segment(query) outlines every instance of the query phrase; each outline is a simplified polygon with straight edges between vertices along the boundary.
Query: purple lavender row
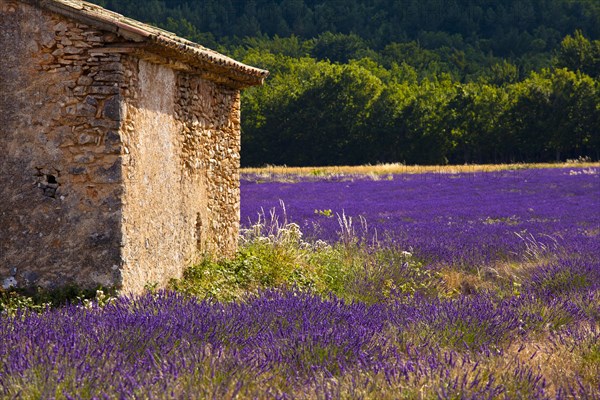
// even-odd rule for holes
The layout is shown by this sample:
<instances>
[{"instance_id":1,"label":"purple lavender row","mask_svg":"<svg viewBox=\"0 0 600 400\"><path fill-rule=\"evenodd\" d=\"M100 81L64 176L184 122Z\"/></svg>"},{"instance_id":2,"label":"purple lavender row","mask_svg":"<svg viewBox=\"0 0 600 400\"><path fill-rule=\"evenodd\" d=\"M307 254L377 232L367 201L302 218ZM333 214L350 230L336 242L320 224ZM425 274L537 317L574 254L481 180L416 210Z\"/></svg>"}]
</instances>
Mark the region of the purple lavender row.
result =
<instances>
[{"instance_id":1,"label":"purple lavender row","mask_svg":"<svg viewBox=\"0 0 600 400\"><path fill-rule=\"evenodd\" d=\"M600 169L560 169L516 170L482 173L396 175L377 180L363 177L341 177L317 180L309 178L291 183L274 181L261 182L255 177L247 176L242 182L242 196L241 221L247 226L256 221L259 211L275 209L281 214L280 200L285 204L288 220L299 224L305 235L333 242L340 238L340 224L335 216L343 214L353 218L356 232L368 238L395 244L407 250L412 248L418 258L443 264L489 264L497 261L521 259L531 252L548 250L555 253L559 248L565 251L600 255ZM359 216L368 224L366 233L359 224Z\"/></svg>"},{"instance_id":2,"label":"purple lavender row","mask_svg":"<svg viewBox=\"0 0 600 400\"><path fill-rule=\"evenodd\" d=\"M326 377L353 378L355 383L345 385L345 390L366 390L370 382L379 379L380 390L402 387L413 390L419 382L432 386L435 395L444 398L459 395L469 398L505 396L509 398L561 398L576 393L589 395L600 392L588 382L579 387L577 374L550 388L542 375L520 358L521 348L509 352L507 343L521 341L523 349L528 339L545 332L554 323L549 339L555 347L599 343L598 315L590 314L590 309L600 309L598 290L588 289L562 296L532 298L528 295L503 300L487 294L450 300L414 299L411 304L401 301L371 305L347 304L335 298L325 299L306 293L267 291L243 303L222 304L196 300L172 293L161 293L134 299L122 298L102 309L71 306L38 314L31 313L0 318L0 397L26 397L55 398L132 398L199 398L230 396L236 391L261 397L270 390L273 397L293 398L298 391L307 390L325 393L333 388ZM504 369L498 367L505 359L513 359ZM549 308L554 314L543 314Z\"/></svg>"}]
</instances>

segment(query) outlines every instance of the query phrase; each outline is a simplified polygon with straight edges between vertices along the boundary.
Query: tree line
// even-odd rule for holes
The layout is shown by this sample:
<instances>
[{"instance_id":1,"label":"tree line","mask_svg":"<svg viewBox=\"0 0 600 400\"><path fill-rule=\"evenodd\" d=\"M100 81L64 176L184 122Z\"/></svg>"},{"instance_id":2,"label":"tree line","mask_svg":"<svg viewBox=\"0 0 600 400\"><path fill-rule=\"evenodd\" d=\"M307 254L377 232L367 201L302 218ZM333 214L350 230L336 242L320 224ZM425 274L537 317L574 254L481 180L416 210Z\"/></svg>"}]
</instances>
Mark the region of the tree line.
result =
<instances>
[{"instance_id":1,"label":"tree line","mask_svg":"<svg viewBox=\"0 0 600 400\"><path fill-rule=\"evenodd\" d=\"M96 2L132 17L163 27L249 64L271 70L271 75L264 86L242 92L242 165L284 164L291 165L319 165L403 162L412 164L532 161L550 161L587 156L600 159L600 2L588 0L319 0L203 0L96 0Z\"/></svg>"},{"instance_id":2,"label":"tree line","mask_svg":"<svg viewBox=\"0 0 600 400\"><path fill-rule=\"evenodd\" d=\"M470 81L462 81L447 71L426 74L404 61L386 67L370 58L363 58L342 64L305 56L297 58L254 47L239 54L244 61L270 69L274 75L265 86L245 91L242 105L243 125L243 164L329 165L398 162L414 164L528 162L561 160L586 156L596 159L600 158L600 41L590 41L578 31L562 40L550 67L530 72L521 80L516 66L506 61L495 63Z\"/></svg>"}]
</instances>

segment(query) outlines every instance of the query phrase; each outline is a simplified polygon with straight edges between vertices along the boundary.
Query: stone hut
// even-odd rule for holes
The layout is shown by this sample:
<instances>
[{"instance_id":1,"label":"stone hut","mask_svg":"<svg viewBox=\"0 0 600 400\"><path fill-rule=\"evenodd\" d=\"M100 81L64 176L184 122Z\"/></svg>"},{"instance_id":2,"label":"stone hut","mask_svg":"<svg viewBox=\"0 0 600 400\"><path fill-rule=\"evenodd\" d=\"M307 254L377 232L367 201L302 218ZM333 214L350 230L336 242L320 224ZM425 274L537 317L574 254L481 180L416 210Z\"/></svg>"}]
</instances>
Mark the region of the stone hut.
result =
<instances>
[{"instance_id":1,"label":"stone hut","mask_svg":"<svg viewBox=\"0 0 600 400\"><path fill-rule=\"evenodd\" d=\"M0 282L4 288L12 286L53 288L74 283L80 287L111 286L133 294L142 291L146 284L165 285L170 278L180 278L183 268L207 253L222 257L235 253L239 227L240 89L261 84L269 72L242 64L225 56L169 33L80 0L0 0L0 180Z\"/></svg>"}]
</instances>

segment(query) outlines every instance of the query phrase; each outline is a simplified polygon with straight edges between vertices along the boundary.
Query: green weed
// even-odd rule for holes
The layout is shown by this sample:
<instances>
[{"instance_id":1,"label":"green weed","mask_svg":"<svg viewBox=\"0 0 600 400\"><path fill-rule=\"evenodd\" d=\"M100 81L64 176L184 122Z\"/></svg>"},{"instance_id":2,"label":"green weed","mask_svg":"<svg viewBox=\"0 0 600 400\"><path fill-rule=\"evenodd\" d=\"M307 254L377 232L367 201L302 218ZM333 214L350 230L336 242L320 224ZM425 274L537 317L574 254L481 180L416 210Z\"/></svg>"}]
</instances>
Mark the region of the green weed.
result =
<instances>
[{"instance_id":1,"label":"green weed","mask_svg":"<svg viewBox=\"0 0 600 400\"><path fill-rule=\"evenodd\" d=\"M242 233L239 250L232 260L216 260L208 258L186 270L181 280L171 280L170 288L202 298L211 298L223 301L234 301L265 288L284 287L310 291L326 296L333 294L349 302L360 301L370 304L395 298L400 295L413 295L417 293L437 296L439 291L444 291L439 273L424 267L419 261L413 260L411 253L375 244L365 244L357 237L350 218L338 215L342 228L341 241L331 245L323 241L305 241L298 225L285 221L280 222L273 216L264 218Z\"/></svg>"}]
</instances>

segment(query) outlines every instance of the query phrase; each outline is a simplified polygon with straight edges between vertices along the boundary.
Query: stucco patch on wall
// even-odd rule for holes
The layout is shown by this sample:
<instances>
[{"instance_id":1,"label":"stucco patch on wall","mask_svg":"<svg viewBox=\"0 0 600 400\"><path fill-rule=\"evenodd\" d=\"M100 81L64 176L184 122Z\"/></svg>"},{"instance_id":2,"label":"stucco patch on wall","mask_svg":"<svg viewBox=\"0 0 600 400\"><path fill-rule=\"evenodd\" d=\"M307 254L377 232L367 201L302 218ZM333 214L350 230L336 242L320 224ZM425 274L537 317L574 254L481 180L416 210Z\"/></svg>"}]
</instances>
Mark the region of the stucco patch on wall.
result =
<instances>
[{"instance_id":1,"label":"stucco patch on wall","mask_svg":"<svg viewBox=\"0 0 600 400\"><path fill-rule=\"evenodd\" d=\"M123 249L124 279L128 287L138 282L150 282L164 284L166 279L180 276L185 263L186 247L181 234L182 229L189 232L185 222L187 211L181 209L182 198L188 195L181 186L181 174L178 163L180 150L177 125L174 116L175 72L168 68L141 60L131 59L129 64L137 64L135 69L137 74L132 80L131 90L135 92L135 99L126 102L127 115L126 124L128 128L125 141L128 145L129 154L124 157L125 186L123 216L123 234L128 239Z\"/></svg>"}]
</instances>

